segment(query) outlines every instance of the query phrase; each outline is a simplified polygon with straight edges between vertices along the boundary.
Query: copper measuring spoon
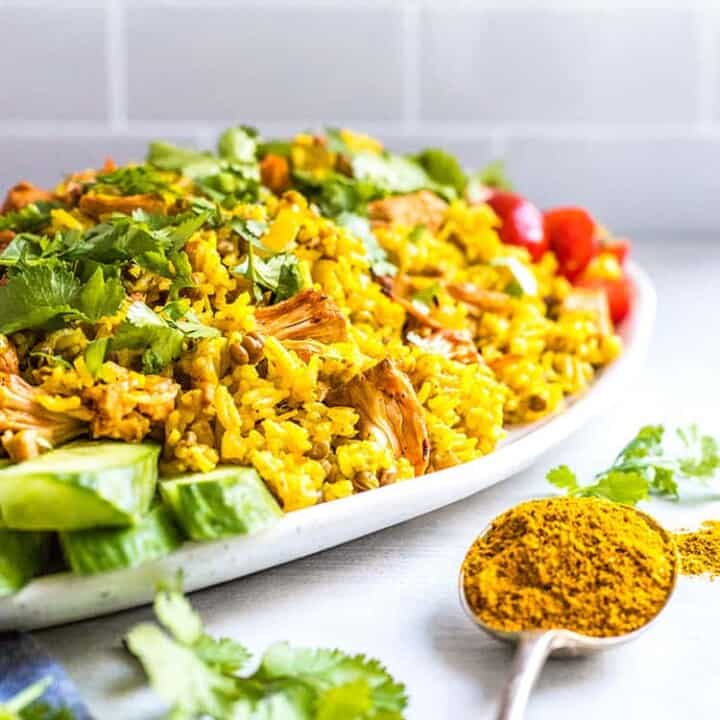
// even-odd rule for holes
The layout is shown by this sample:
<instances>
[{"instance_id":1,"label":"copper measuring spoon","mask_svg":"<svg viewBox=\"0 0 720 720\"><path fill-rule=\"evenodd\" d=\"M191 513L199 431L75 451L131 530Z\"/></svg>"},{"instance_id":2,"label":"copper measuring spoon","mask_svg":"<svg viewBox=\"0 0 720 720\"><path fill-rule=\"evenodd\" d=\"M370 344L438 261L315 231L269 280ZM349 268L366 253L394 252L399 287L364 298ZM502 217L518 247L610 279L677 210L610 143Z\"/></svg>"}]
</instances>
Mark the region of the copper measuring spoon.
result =
<instances>
[{"instance_id":1,"label":"copper measuring spoon","mask_svg":"<svg viewBox=\"0 0 720 720\"><path fill-rule=\"evenodd\" d=\"M532 690L548 657L576 657L596 653L634 640L656 622L668 603L675 589L679 570L679 557L676 552L671 585L664 603L653 618L640 628L622 635L607 637L592 637L564 629L532 630L511 632L496 630L482 622L472 611L467 602L464 590L464 575L461 567L459 579L460 603L467 615L477 627L496 639L513 644L517 647L509 677L501 694L496 720L522 720ZM650 516L643 512L633 508L649 524L668 538L670 534Z\"/></svg>"}]
</instances>

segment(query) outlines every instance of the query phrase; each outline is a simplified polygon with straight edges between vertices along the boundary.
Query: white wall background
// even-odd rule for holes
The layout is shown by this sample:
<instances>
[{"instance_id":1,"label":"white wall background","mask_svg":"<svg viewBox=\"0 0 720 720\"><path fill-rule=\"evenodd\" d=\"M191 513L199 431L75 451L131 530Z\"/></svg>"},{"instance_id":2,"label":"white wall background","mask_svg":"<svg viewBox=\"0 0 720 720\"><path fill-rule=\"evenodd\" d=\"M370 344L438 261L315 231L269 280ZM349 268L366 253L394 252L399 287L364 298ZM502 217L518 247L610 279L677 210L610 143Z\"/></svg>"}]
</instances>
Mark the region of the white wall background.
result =
<instances>
[{"instance_id":1,"label":"white wall background","mask_svg":"<svg viewBox=\"0 0 720 720\"><path fill-rule=\"evenodd\" d=\"M583 203L620 233L636 229L691 232L720 231L720 3L669 1L663 3L419 0L234 0L89 0L70 2L47 0L0 0L0 191L20 178L50 184L64 171L101 163L108 154L119 161L142 157L147 140L160 137L209 147L221 127L238 122L255 124L268 136L331 124L344 124L373 133L402 150L437 143L455 151L471 168L501 156L517 186L543 205Z\"/></svg>"}]
</instances>

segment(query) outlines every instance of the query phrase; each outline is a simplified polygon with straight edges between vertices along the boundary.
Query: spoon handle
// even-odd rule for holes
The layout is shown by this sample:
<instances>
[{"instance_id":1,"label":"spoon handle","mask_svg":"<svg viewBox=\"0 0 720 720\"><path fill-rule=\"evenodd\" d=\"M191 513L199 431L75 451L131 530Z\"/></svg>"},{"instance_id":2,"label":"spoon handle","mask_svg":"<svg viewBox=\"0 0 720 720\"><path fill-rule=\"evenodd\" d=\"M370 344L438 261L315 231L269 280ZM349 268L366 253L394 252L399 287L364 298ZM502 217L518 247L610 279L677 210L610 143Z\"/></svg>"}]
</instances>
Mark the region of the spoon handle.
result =
<instances>
[{"instance_id":1,"label":"spoon handle","mask_svg":"<svg viewBox=\"0 0 720 720\"><path fill-rule=\"evenodd\" d=\"M497 716L497 720L523 720L530 693L553 646L556 636L554 631L523 633L519 641L513 663L510 676L502 692Z\"/></svg>"}]
</instances>

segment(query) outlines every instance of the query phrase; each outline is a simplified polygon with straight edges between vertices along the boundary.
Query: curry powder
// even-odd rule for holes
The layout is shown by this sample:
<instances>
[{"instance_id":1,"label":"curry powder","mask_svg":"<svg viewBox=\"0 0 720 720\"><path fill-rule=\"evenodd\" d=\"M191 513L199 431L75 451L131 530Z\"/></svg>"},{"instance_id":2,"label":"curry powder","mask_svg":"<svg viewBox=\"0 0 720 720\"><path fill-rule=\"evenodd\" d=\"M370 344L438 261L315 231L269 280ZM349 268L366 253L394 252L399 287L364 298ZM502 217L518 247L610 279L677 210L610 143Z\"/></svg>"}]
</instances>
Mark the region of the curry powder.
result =
<instances>
[{"instance_id":1,"label":"curry powder","mask_svg":"<svg viewBox=\"0 0 720 720\"><path fill-rule=\"evenodd\" d=\"M695 575L708 574L714 577L720 575L720 521L705 521L698 530L690 532L679 532L673 534L680 555L681 571L684 575Z\"/></svg>"},{"instance_id":2,"label":"curry powder","mask_svg":"<svg viewBox=\"0 0 720 720\"><path fill-rule=\"evenodd\" d=\"M562 628L597 637L617 636L636 630L648 623L663 607L674 585L678 565L675 544L671 535L646 515L626 506L592 498L572 498L564 497L526 502L500 515L469 549L463 565L463 586L468 605L480 621L491 628L502 631Z\"/></svg>"}]
</instances>

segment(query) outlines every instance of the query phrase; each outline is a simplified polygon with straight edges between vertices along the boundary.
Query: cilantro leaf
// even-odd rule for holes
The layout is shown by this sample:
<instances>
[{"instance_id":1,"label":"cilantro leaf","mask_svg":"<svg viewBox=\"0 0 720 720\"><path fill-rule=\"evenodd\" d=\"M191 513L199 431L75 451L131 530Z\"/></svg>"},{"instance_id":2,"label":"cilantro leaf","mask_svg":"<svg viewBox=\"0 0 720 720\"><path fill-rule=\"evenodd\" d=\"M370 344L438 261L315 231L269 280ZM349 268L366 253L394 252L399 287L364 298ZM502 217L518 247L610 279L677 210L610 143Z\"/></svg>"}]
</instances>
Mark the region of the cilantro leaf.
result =
<instances>
[{"instance_id":1,"label":"cilantro leaf","mask_svg":"<svg viewBox=\"0 0 720 720\"><path fill-rule=\"evenodd\" d=\"M65 315L73 315L77 313L74 303L80 290L80 283L73 273L62 263L45 263L44 264L24 266L11 274L6 285L0 287L0 334L9 334L20 330L44 327Z\"/></svg>"},{"instance_id":2,"label":"cilantro leaf","mask_svg":"<svg viewBox=\"0 0 720 720\"><path fill-rule=\"evenodd\" d=\"M390 262L386 253L377 240L367 219L356 214L343 211L336 219L337 223L362 240L365 247L371 270L378 277L397 274L397 267Z\"/></svg>"},{"instance_id":3,"label":"cilantro leaf","mask_svg":"<svg viewBox=\"0 0 720 720\"><path fill-rule=\"evenodd\" d=\"M41 230L51 222L51 210L61 207L60 203L52 201L38 201L29 204L18 210L9 212L4 214L0 214L0 231L6 230L10 230L17 233L30 232L36 232Z\"/></svg>"},{"instance_id":4,"label":"cilantro leaf","mask_svg":"<svg viewBox=\"0 0 720 720\"><path fill-rule=\"evenodd\" d=\"M76 304L78 310L91 322L96 322L103 317L113 315L117 312L125 297L125 291L119 279L112 277L106 280L102 269L98 267L80 292Z\"/></svg>"},{"instance_id":5,"label":"cilantro leaf","mask_svg":"<svg viewBox=\"0 0 720 720\"><path fill-rule=\"evenodd\" d=\"M160 169L180 172L190 178L199 177L212 174L219 170L219 161L209 153L186 148L182 148L163 141L155 141L150 143L147 158L147 162Z\"/></svg>"},{"instance_id":6,"label":"cilantro leaf","mask_svg":"<svg viewBox=\"0 0 720 720\"><path fill-rule=\"evenodd\" d=\"M430 309L439 305L439 295L442 289L439 283L435 282L420 290L419 290L412 295L412 301L421 304Z\"/></svg>"},{"instance_id":7,"label":"cilantro leaf","mask_svg":"<svg viewBox=\"0 0 720 720\"><path fill-rule=\"evenodd\" d=\"M680 497L678 479L691 478L706 479L713 476L720 465L720 447L714 437L701 433L695 425L677 429L677 435L688 455L674 455L666 453L665 440L665 428L661 425L648 425L643 427L620 452L610 467L595 475L595 483L580 486L574 473L566 466L560 466L549 471L546 476L548 481L571 495L585 497L600 497L631 505L648 498L652 494L676 500Z\"/></svg>"},{"instance_id":8,"label":"cilantro leaf","mask_svg":"<svg viewBox=\"0 0 720 720\"><path fill-rule=\"evenodd\" d=\"M477 180L484 186L500 190L512 191L513 187L506 176L504 168L504 164L501 160L497 160L487 165L483 170L477 172Z\"/></svg>"},{"instance_id":9,"label":"cilantro leaf","mask_svg":"<svg viewBox=\"0 0 720 720\"><path fill-rule=\"evenodd\" d=\"M85 349L83 357L87 368L94 379L98 374L105 359L110 339L109 337L95 339L89 342Z\"/></svg>"},{"instance_id":10,"label":"cilantro leaf","mask_svg":"<svg viewBox=\"0 0 720 720\"><path fill-rule=\"evenodd\" d=\"M432 180L442 185L453 187L459 195L463 193L468 181L467 177L459 162L454 156L439 148L427 148L417 155L417 161Z\"/></svg>"},{"instance_id":11,"label":"cilantro leaf","mask_svg":"<svg viewBox=\"0 0 720 720\"><path fill-rule=\"evenodd\" d=\"M641 473L632 472L611 471L601 476L595 484L582 487L578 495L582 497L600 497L620 503L632 505L649 497L649 488L647 480Z\"/></svg>"},{"instance_id":12,"label":"cilantro leaf","mask_svg":"<svg viewBox=\"0 0 720 720\"><path fill-rule=\"evenodd\" d=\"M454 199L457 195L454 187L437 182L431 178L422 166L412 158L389 153L384 153L380 155L370 152L361 152L354 155L352 162L353 177L359 181L369 183L380 193L403 194L425 189L434 191L448 199Z\"/></svg>"},{"instance_id":13,"label":"cilantro leaf","mask_svg":"<svg viewBox=\"0 0 720 720\"><path fill-rule=\"evenodd\" d=\"M270 291L273 295L272 302L279 302L293 296L303 288L304 280L300 270L298 258L293 253L280 253L272 256L265 260L255 254L253 243L249 243L247 258L232 271L247 278L251 281L254 295L257 301L262 300L264 291Z\"/></svg>"},{"instance_id":14,"label":"cilantro leaf","mask_svg":"<svg viewBox=\"0 0 720 720\"><path fill-rule=\"evenodd\" d=\"M240 126L223 131L218 143L218 155L180 148L164 142L155 142L151 144L147 158L148 163L161 169L177 171L192 180L197 190L221 205L230 206L241 200L252 200L256 198L260 184L260 173L257 158L257 142L254 131Z\"/></svg>"},{"instance_id":15,"label":"cilantro leaf","mask_svg":"<svg viewBox=\"0 0 720 720\"><path fill-rule=\"evenodd\" d=\"M218 140L218 154L224 159L232 162L249 163L254 163L256 159L257 149L257 141L256 143L257 132L244 127L232 127L224 131L220 136Z\"/></svg>"},{"instance_id":16,"label":"cilantro leaf","mask_svg":"<svg viewBox=\"0 0 720 720\"><path fill-rule=\"evenodd\" d=\"M566 465L562 465L551 469L546 475L546 479L555 486L573 493L577 491L579 487L576 474Z\"/></svg>"},{"instance_id":17,"label":"cilantro leaf","mask_svg":"<svg viewBox=\"0 0 720 720\"><path fill-rule=\"evenodd\" d=\"M121 167L108 173L99 174L95 181L95 186L101 188L113 188L122 195L151 194L157 194L171 191L168 181L158 173L156 169L147 165Z\"/></svg>"},{"instance_id":18,"label":"cilantro leaf","mask_svg":"<svg viewBox=\"0 0 720 720\"><path fill-rule=\"evenodd\" d=\"M133 628L126 638L127 647L139 660L148 676L154 690L173 708L180 718L197 718L209 716L218 719L232 717L232 709L235 680L214 669L197 656L193 650L171 639L155 625L145 622Z\"/></svg>"},{"instance_id":19,"label":"cilantro leaf","mask_svg":"<svg viewBox=\"0 0 720 720\"><path fill-rule=\"evenodd\" d=\"M220 336L220 331L216 328L206 325L200 321L196 314L189 309L190 305L188 300L177 300L166 304L161 313L171 326L181 331L185 337L192 339L200 339Z\"/></svg>"},{"instance_id":20,"label":"cilantro leaf","mask_svg":"<svg viewBox=\"0 0 720 720\"><path fill-rule=\"evenodd\" d=\"M402 720L407 701L404 686L395 682L380 663L360 655L350 656L338 650L293 648L284 643L273 645L264 653L259 667L252 675L240 676L236 673L246 664L249 656L245 648L228 638L214 639L204 629L199 617L179 591L166 589L160 592L155 601L156 615L170 636L155 625L144 623L131 630L126 639L126 645L142 664L153 688L173 708L170 717L188 720L226 720L231 717L246 720L368 720Z\"/></svg>"},{"instance_id":21,"label":"cilantro leaf","mask_svg":"<svg viewBox=\"0 0 720 720\"><path fill-rule=\"evenodd\" d=\"M689 454L679 460L679 468L683 474L690 477L705 478L711 477L720 466L720 448L717 440L713 437L700 432L697 425L693 424L686 428L678 428L677 434Z\"/></svg>"},{"instance_id":22,"label":"cilantro leaf","mask_svg":"<svg viewBox=\"0 0 720 720\"><path fill-rule=\"evenodd\" d=\"M172 326L160 316L140 301L136 301L130 306L126 318L118 327L115 334L110 343L110 349L114 351L125 349L142 351L142 365L145 373L156 373L160 371L179 356L182 350L184 339L183 333Z\"/></svg>"}]
</instances>

